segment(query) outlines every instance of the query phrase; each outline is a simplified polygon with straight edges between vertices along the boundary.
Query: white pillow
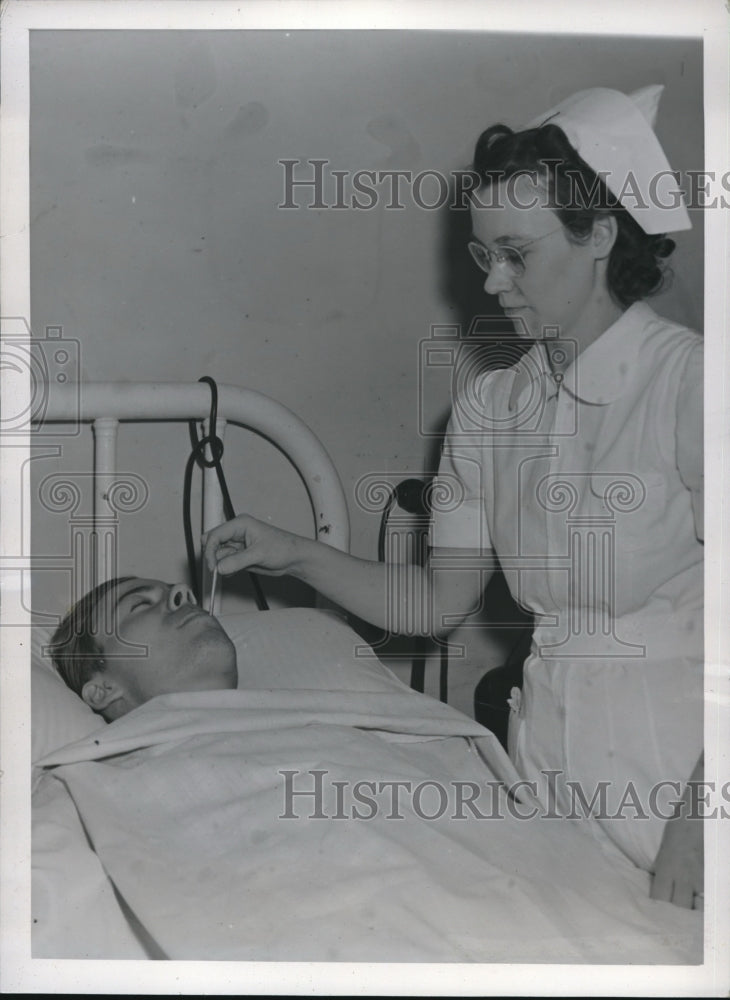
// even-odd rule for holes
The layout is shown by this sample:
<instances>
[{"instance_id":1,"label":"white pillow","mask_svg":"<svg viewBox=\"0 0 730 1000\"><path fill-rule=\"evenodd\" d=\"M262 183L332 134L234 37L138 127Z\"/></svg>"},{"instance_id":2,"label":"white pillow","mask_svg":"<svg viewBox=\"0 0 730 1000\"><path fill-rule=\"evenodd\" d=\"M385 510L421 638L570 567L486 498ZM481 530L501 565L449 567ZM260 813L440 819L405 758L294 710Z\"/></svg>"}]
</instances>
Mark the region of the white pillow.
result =
<instances>
[{"instance_id":1,"label":"white pillow","mask_svg":"<svg viewBox=\"0 0 730 1000\"><path fill-rule=\"evenodd\" d=\"M49 643L54 630L44 626L33 626L31 632L31 760L34 762L59 747L82 738L106 725L105 721L88 707L84 701L69 689L57 674L50 657L44 656L43 650Z\"/></svg>"},{"instance_id":2,"label":"white pillow","mask_svg":"<svg viewBox=\"0 0 730 1000\"><path fill-rule=\"evenodd\" d=\"M236 647L240 688L290 690L403 691L404 685L374 655L368 645L335 613L309 608L287 608L260 612L248 612L221 616L220 621ZM49 657L43 655L43 647L48 645L53 629L36 625L32 630L32 651L31 656L32 712L31 751L33 763L55 749L78 740L107 724L67 687L57 674Z\"/></svg>"}]
</instances>

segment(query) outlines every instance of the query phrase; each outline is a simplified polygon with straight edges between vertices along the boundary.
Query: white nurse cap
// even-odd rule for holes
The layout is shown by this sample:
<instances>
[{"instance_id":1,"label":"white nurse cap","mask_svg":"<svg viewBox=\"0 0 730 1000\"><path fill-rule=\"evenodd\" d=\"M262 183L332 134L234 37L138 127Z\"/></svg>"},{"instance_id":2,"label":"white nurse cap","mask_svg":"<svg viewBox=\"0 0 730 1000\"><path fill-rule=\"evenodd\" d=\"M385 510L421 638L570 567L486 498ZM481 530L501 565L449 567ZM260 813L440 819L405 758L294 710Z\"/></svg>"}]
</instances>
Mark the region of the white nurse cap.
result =
<instances>
[{"instance_id":1,"label":"white nurse cap","mask_svg":"<svg viewBox=\"0 0 730 1000\"><path fill-rule=\"evenodd\" d=\"M558 125L584 161L597 173L623 206L648 235L690 229L691 224L682 195L663 150L653 130L660 98L664 89L663 85L650 85L628 95L609 88L593 88L578 92L530 122L525 128L537 128L548 123Z\"/></svg>"}]
</instances>

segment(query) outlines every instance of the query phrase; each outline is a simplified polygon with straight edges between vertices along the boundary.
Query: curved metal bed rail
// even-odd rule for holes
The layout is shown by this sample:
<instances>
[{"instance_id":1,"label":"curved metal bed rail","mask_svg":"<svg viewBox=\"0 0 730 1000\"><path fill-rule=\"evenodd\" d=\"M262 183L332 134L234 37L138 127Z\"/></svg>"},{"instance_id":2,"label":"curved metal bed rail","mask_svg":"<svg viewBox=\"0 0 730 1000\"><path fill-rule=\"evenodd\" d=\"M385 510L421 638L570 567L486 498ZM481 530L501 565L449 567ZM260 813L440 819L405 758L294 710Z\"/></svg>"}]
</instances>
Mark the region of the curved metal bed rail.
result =
<instances>
[{"instance_id":1,"label":"curved metal bed rail","mask_svg":"<svg viewBox=\"0 0 730 1000\"><path fill-rule=\"evenodd\" d=\"M108 490L115 472L117 428L120 422L207 420L210 408L210 389L205 383L83 382L54 385L39 423L92 423L95 435L95 494L97 515L105 510ZM218 434L221 438L227 423L237 424L267 439L287 456L302 478L312 506L314 537L342 551L349 551L349 517L344 490L334 465L323 445L309 427L288 408L269 397L253 390L228 384L218 384ZM214 470L205 470L203 485L203 530L223 520L220 490Z\"/></svg>"}]
</instances>

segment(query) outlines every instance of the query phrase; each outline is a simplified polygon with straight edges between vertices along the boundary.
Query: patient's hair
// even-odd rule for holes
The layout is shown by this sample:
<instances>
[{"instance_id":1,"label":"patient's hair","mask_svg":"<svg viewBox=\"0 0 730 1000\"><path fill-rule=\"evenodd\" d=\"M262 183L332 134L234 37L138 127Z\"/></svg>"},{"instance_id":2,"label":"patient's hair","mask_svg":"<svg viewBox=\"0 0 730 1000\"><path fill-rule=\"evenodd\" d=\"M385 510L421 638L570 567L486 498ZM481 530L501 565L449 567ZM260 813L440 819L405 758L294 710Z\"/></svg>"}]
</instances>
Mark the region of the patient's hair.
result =
<instances>
[{"instance_id":1,"label":"patient's hair","mask_svg":"<svg viewBox=\"0 0 730 1000\"><path fill-rule=\"evenodd\" d=\"M64 683L80 696L84 686L96 672L104 671L105 665L102 658L102 649L97 639L100 630L94 627L94 614L99 603L108 592L120 584L135 578L127 576L110 579L94 588L75 604L62 621L52 636L49 649L54 664Z\"/></svg>"}]
</instances>

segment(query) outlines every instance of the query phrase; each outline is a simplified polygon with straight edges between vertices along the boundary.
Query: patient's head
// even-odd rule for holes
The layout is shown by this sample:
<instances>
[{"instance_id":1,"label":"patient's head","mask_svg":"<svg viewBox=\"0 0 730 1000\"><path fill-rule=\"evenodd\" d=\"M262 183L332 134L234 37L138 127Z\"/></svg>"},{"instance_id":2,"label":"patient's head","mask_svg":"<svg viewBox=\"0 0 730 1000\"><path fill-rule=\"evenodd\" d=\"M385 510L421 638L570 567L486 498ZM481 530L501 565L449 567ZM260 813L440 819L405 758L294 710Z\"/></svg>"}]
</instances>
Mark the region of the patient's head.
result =
<instances>
[{"instance_id":1,"label":"patient's head","mask_svg":"<svg viewBox=\"0 0 730 1000\"><path fill-rule=\"evenodd\" d=\"M110 720L120 717L157 695L176 692L236 688L237 672L235 647L217 620L199 607L188 587L183 584L169 585L158 580L124 577L107 581L85 595L60 624L51 641L51 654L61 677L93 710Z\"/></svg>"}]
</instances>

